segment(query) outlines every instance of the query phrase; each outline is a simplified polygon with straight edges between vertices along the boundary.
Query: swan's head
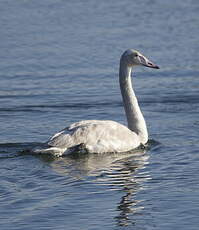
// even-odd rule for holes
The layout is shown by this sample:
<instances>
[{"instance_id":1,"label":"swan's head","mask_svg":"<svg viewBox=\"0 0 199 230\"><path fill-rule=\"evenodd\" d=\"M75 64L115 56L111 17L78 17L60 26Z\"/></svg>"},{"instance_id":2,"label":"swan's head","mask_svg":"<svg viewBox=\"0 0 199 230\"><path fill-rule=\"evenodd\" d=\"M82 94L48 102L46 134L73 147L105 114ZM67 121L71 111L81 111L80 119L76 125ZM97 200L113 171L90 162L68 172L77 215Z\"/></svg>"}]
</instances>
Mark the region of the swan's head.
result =
<instances>
[{"instance_id":1,"label":"swan's head","mask_svg":"<svg viewBox=\"0 0 199 230\"><path fill-rule=\"evenodd\" d=\"M130 66L139 66L137 65L145 66L151 68L159 69L159 67L155 64L153 62L149 61L149 59L147 58L139 52L135 50L131 49L127 49L129 50L126 50L123 54L121 58L123 60Z\"/></svg>"}]
</instances>

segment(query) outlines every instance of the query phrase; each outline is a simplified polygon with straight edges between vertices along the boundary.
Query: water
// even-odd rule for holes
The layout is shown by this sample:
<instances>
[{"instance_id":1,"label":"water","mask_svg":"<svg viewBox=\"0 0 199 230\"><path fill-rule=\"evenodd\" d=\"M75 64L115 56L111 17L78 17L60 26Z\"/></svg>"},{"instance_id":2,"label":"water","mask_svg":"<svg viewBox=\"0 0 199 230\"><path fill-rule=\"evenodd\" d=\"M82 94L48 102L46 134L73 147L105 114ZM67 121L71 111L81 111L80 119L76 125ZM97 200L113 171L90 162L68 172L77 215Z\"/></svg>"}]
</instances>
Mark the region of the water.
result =
<instances>
[{"instance_id":1,"label":"water","mask_svg":"<svg viewBox=\"0 0 199 230\"><path fill-rule=\"evenodd\" d=\"M199 4L197 0L171 1L144 0L76 1L49 0L37 1L23 1L1 0L0 5L0 123L1 130L0 137L0 223L3 230L49 229L90 230L118 230L129 229L144 230L159 229L168 230L172 229L191 230L198 230L199 194L199 157L198 153L199 145L198 139L199 119L199 89L198 82L199 72L198 61L199 57L198 46L198 14ZM79 155L62 158L41 157L19 154L22 149L33 146L47 140L49 136L71 123L83 119L110 119L126 124L118 84L118 64L121 53L128 48L136 48L161 67L160 71L141 68L135 70L134 86L147 123L150 135L149 149L127 154Z\"/></svg>"}]
</instances>

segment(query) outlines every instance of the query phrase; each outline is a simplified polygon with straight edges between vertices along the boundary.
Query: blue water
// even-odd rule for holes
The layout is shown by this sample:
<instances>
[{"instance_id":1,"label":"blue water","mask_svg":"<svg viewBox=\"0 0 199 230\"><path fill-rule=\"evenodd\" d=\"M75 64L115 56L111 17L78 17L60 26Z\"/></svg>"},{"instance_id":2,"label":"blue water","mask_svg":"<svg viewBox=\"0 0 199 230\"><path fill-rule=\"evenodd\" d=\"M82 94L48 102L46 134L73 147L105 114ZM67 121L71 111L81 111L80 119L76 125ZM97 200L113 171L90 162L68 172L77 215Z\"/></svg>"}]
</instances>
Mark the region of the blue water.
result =
<instances>
[{"instance_id":1,"label":"blue water","mask_svg":"<svg viewBox=\"0 0 199 230\"><path fill-rule=\"evenodd\" d=\"M179 229L184 230L199 230L199 214L199 115L199 69L198 16L199 4L198 0L175 1L139 0L81 1L83 0L68 1L58 0L26 1L0 0L0 181L0 225L2 230L52 229L83 230L150 230L154 229L163 230ZM126 154L79 155L57 158L19 154L21 150L45 141L53 134L73 122L85 119L110 119L126 124L118 83L118 64L121 53L128 48L137 49L161 67L160 71L143 68L135 69L133 84L148 126L150 140L148 149Z\"/></svg>"}]
</instances>

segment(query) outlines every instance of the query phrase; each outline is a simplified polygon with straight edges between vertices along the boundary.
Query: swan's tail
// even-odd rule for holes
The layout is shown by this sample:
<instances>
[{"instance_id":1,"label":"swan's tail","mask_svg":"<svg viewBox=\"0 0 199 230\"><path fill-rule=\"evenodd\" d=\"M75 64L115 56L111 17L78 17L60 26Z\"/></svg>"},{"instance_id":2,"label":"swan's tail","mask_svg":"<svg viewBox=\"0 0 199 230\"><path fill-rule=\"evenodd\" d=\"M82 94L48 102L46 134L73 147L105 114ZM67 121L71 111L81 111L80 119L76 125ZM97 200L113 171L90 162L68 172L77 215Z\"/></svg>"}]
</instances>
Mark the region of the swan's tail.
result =
<instances>
[{"instance_id":1,"label":"swan's tail","mask_svg":"<svg viewBox=\"0 0 199 230\"><path fill-rule=\"evenodd\" d=\"M65 153L66 149L58 148L59 147L50 146L46 144L42 143L43 144L40 144L34 147L25 149L20 152L23 154L32 154L39 155L46 154L54 156L58 156L58 157L63 155Z\"/></svg>"},{"instance_id":2,"label":"swan's tail","mask_svg":"<svg viewBox=\"0 0 199 230\"><path fill-rule=\"evenodd\" d=\"M53 146L48 146L50 145L43 144L43 145L32 148L34 149L29 149L27 152L34 154L47 154L52 155L58 157L70 154L71 153L75 153L73 152L80 153L86 153L87 151L84 145L82 144L73 147L66 149L68 148L61 148Z\"/></svg>"}]
</instances>

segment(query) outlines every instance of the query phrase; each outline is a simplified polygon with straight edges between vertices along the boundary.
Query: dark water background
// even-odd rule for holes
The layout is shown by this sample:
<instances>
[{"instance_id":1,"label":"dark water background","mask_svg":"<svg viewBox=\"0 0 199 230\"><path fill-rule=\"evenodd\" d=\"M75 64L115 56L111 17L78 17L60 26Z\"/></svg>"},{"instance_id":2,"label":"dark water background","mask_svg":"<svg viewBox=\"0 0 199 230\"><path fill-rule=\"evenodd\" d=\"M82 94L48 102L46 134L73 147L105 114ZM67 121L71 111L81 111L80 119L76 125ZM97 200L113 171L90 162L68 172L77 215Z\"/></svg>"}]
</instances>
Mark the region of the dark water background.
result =
<instances>
[{"instance_id":1,"label":"dark water background","mask_svg":"<svg viewBox=\"0 0 199 230\"><path fill-rule=\"evenodd\" d=\"M165 1L151 0L112 0L108 1L58 0L26 1L0 0L0 168L0 225L2 230L62 229L73 230L122 230L126 229L145 230L153 229L162 230L180 229L185 230L199 230L199 224L199 101L199 42L199 0L169 0ZM118 64L121 53L128 48L136 48L161 67L159 71L142 68L135 69L134 86L148 126L151 141L149 151L140 150L133 154L112 154L76 156L54 159L47 157L37 157L30 155L19 155L18 151L47 140L49 136L73 122L83 119L111 119L126 124L118 84Z\"/></svg>"}]
</instances>

